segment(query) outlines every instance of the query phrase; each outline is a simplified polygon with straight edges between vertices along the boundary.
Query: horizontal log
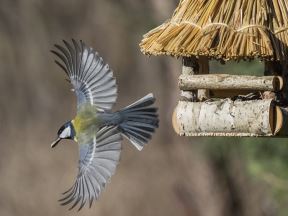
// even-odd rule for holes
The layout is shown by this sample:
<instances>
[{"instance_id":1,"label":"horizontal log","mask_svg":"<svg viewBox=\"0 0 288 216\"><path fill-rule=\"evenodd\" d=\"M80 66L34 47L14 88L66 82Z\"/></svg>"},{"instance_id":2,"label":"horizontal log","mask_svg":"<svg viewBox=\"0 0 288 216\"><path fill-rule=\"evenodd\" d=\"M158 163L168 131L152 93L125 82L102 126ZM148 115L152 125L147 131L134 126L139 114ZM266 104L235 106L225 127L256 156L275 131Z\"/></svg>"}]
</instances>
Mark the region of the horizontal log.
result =
<instances>
[{"instance_id":1,"label":"horizontal log","mask_svg":"<svg viewBox=\"0 0 288 216\"><path fill-rule=\"evenodd\" d=\"M209 102L191 102L179 101L173 115L173 127L178 134L182 136L273 136L280 131L283 126L283 122L278 115L279 108L275 106L271 99L264 100L242 101L233 101L229 99L222 100Z\"/></svg>"},{"instance_id":2,"label":"horizontal log","mask_svg":"<svg viewBox=\"0 0 288 216\"><path fill-rule=\"evenodd\" d=\"M281 76L254 76L240 75L218 74L194 75L186 75L182 74L179 78L179 86L181 90L193 90L200 89L223 90L229 90L233 89L244 90L269 91L280 91L283 87L283 80Z\"/></svg>"}]
</instances>

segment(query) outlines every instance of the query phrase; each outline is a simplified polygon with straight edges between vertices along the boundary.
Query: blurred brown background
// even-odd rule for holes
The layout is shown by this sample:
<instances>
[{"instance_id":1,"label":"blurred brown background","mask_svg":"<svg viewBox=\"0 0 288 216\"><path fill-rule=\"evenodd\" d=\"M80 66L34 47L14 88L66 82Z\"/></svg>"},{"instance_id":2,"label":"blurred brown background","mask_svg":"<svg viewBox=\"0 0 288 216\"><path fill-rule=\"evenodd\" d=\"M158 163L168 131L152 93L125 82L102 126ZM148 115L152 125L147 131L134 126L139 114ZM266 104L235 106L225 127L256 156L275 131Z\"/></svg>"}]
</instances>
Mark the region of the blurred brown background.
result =
<instances>
[{"instance_id":1,"label":"blurred brown background","mask_svg":"<svg viewBox=\"0 0 288 216\"><path fill-rule=\"evenodd\" d=\"M170 119L178 97L177 79L181 69L181 60L168 57L148 57L141 54L138 45L144 33L163 22L170 17L178 2L177 0L86 0L0 0L0 147L0 215L79 215L158 216L162 215L225 216L287 215L286 208L288 201L287 192L288 148L285 140L212 138L178 138L172 128ZM74 210L69 211L57 202L61 193L72 184L77 173L78 153L78 146L71 141L62 142L56 149L50 149L50 143L55 137L60 125L74 116L76 109L76 101L63 72L53 61L54 57L50 52L54 43L61 43L62 39L70 40L72 38L85 40L86 44L94 47L111 66L117 79L119 94L116 110L151 92L156 95L161 120L160 126L151 142L140 153L125 141L121 161L116 173L98 201L90 209L86 208L78 213ZM260 71L259 63L242 65L227 65L228 71L234 69L240 71L251 66L251 70ZM224 67L214 63L210 66L215 69Z\"/></svg>"}]
</instances>

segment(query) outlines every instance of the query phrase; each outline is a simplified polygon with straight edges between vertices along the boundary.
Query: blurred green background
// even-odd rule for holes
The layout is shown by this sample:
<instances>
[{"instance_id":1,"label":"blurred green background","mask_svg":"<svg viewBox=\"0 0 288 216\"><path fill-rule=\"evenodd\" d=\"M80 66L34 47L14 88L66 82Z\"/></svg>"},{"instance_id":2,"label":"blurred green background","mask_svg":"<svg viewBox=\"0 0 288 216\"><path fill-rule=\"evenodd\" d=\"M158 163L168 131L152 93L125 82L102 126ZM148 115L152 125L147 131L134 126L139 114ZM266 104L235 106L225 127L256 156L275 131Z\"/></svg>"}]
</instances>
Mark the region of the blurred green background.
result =
<instances>
[{"instance_id":1,"label":"blurred green background","mask_svg":"<svg viewBox=\"0 0 288 216\"><path fill-rule=\"evenodd\" d=\"M288 201L288 147L286 139L242 138L189 138L177 137L171 126L171 115L179 97L177 79L181 71L181 60L168 57L147 57L140 53L138 45L143 34L160 24L170 17L178 2L177 0L120 0L116 1L108 0L0 0L0 146L0 215L98 215L105 216L113 215L124 216L131 215L144 216L155 215L232 216L261 216L288 215L287 205ZM111 66L117 79L119 94L116 110L151 92L155 94L160 115L160 127L150 143L140 153L125 140L121 160L116 173L101 196L91 209L86 208L80 212L73 211L69 212L66 207L61 207L57 201L60 197L60 193L71 186L77 173L78 153L78 146L71 141L62 142L56 149L50 149L50 145L60 125L75 115L76 101L63 72L53 62L53 57L50 51L54 44L72 38L85 40L86 44L94 47ZM263 74L263 65L259 62L231 63L224 65L212 61L211 70L237 74L244 73Z\"/></svg>"}]
</instances>

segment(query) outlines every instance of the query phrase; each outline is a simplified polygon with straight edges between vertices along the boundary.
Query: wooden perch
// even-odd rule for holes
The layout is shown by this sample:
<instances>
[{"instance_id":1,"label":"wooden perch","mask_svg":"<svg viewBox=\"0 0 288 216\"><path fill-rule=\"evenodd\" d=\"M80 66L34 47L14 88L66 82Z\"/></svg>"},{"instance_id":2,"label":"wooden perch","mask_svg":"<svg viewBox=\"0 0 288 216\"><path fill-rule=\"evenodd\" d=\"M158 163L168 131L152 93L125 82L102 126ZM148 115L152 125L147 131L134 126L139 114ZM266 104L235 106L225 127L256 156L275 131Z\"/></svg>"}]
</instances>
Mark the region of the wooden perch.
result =
<instances>
[{"instance_id":1,"label":"wooden perch","mask_svg":"<svg viewBox=\"0 0 288 216\"><path fill-rule=\"evenodd\" d=\"M199 69L199 65L197 61L196 57L192 57L190 58L184 57L182 60L182 74L187 75L192 75L196 73L198 73ZM195 91L181 91L181 100L190 101L197 101L197 90L193 90Z\"/></svg>"},{"instance_id":2,"label":"wooden perch","mask_svg":"<svg viewBox=\"0 0 288 216\"><path fill-rule=\"evenodd\" d=\"M279 109L281 108L275 106L271 99L267 100L237 101L233 101L228 99L210 102L191 102L179 101L173 115L173 126L176 132L182 136L272 136L281 132L281 135L288 135L288 129L285 128L285 121L288 121L288 111Z\"/></svg>"},{"instance_id":3,"label":"wooden perch","mask_svg":"<svg viewBox=\"0 0 288 216\"><path fill-rule=\"evenodd\" d=\"M283 87L283 81L282 77L278 76L263 76L259 77L255 76L246 76L222 74L218 74L196 75L188 75L182 74L179 78L179 86L181 90L192 90L201 89L224 90L232 90L230 89L239 90L274 91L280 91Z\"/></svg>"},{"instance_id":4,"label":"wooden perch","mask_svg":"<svg viewBox=\"0 0 288 216\"><path fill-rule=\"evenodd\" d=\"M203 74L209 74L209 61L208 57L202 56L200 56L198 60L199 64L199 74L202 74L202 76L206 76ZM204 88L199 88L197 94L197 99L200 101L204 101L210 97L209 92L209 90Z\"/></svg>"},{"instance_id":5,"label":"wooden perch","mask_svg":"<svg viewBox=\"0 0 288 216\"><path fill-rule=\"evenodd\" d=\"M185 76L192 76L198 74L209 74L209 61L207 57L202 56L198 58L198 59L194 57L184 57L182 63L183 63L182 68L182 74ZM182 100L189 101L199 101L197 100L203 101L209 98L209 90L205 89L197 89L190 91L182 90L181 92L181 96Z\"/></svg>"}]
</instances>

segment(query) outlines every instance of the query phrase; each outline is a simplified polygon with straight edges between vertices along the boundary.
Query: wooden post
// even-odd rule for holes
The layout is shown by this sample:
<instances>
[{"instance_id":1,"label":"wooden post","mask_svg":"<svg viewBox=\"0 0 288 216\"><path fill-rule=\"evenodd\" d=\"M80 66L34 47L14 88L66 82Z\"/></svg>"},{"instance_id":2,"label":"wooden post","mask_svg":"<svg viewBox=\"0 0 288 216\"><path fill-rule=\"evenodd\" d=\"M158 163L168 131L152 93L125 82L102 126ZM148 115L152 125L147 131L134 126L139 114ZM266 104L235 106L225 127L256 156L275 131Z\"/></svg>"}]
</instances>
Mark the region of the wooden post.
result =
<instances>
[{"instance_id":1,"label":"wooden post","mask_svg":"<svg viewBox=\"0 0 288 216\"><path fill-rule=\"evenodd\" d=\"M199 66L200 66L199 70L199 74L209 74L209 61L208 57L204 56L200 56L199 59ZM208 99L210 95L209 94L209 89L200 89L198 90L198 94L197 96L199 101L204 101Z\"/></svg>"},{"instance_id":2,"label":"wooden post","mask_svg":"<svg viewBox=\"0 0 288 216\"><path fill-rule=\"evenodd\" d=\"M288 106L288 63L287 61L283 61L279 64L281 64L281 74L284 81L284 86L282 91L280 95L279 93L277 96L279 95L279 99L281 100L280 104L283 106Z\"/></svg>"},{"instance_id":3,"label":"wooden post","mask_svg":"<svg viewBox=\"0 0 288 216\"><path fill-rule=\"evenodd\" d=\"M264 61L264 75L267 76L275 75L276 76L281 76L282 74L282 67L280 63L281 62L273 61Z\"/></svg>"},{"instance_id":4,"label":"wooden post","mask_svg":"<svg viewBox=\"0 0 288 216\"><path fill-rule=\"evenodd\" d=\"M182 68L182 75L190 75L205 74L209 74L209 62L208 57L203 56L198 59L195 57L183 57ZM209 90L203 89L198 89L200 90L185 91L181 91L181 100L194 102L199 100L200 101L206 100L209 96Z\"/></svg>"},{"instance_id":5,"label":"wooden post","mask_svg":"<svg viewBox=\"0 0 288 216\"><path fill-rule=\"evenodd\" d=\"M276 130L277 135L282 136L287 136L288 134L288 126L287 128L288 122L288 108L284 108L283 107L276 109L276 115L280 117L278 117L279 121L278 119L276 126L275 124Z\"/></svg>"},{"instance_id":6,"label":"wooden post","mask_svg":"<svg viewBox=\"0 0 288 216\"><path fill-rule=\"evenodd\" d=\"M273 95L274 93L275 100L278 104L283 106L283 105L287 106L288 104L288 92L287 94L288 88L287 78L288 76L288 69L287 62L285 61L279 62L281 61L265 61L265 66L264 75L267 76L275 75L277 76L281 76L283 80L284 86L283 84L283 88L281 92L276 92L276 93L269 91L264 92L264 95Z\"/></svg>"},{"instance_id":7,"label":"wooden post","mask_svg":"<svg viewBox=\"0 0 288 216\"><path fill-rule=\"evenodd\" d=\"M199 70L199 66L196 57L183 57L182 62L182 74L185 75L190 75L197 74ZM181 100L184 101L189 101L194 102L192 101L197 101L197 92L196 90L194 91L181 91Z\"/></svg>"}]
</instances>

